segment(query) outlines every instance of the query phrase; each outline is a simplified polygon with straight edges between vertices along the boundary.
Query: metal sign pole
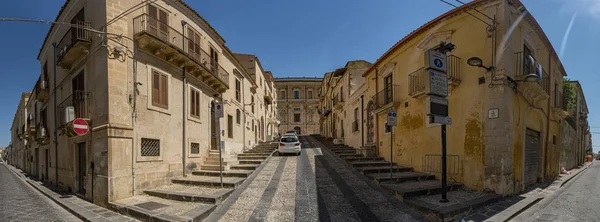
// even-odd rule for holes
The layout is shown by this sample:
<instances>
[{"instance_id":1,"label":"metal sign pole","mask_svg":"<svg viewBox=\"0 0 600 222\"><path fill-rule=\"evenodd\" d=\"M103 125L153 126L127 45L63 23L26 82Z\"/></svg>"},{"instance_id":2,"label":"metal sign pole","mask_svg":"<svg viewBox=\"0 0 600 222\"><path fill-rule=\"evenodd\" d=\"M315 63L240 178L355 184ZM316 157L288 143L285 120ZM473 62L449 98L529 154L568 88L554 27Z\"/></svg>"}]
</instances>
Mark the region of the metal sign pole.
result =
<instances>
[{"instance_id":1,"label":"metal sign pole","mask_svg":"<svg viewBox=\"0 0 600 222\"><path fill-rule=\"evenodd\" d=\"M393 180L393 148L393 127L390 127L390 181Z\"/></svg>"},{"instance_id":2,"label":"metal sign pole","mask_svg":"<svg viewBox=\"0 0 600 222\"><path fill-rule=\"evenodd\" d=\"M439 201L443 203L450 202L447 198L447 188L446 190L447 184L447 168L446 163L447 159L446 140L446 124L442 124L441 127L442 150L442 161L441 159L442 165L442 182L441 180L442 186L442 199Z\"/></svg>"}]
</instances>

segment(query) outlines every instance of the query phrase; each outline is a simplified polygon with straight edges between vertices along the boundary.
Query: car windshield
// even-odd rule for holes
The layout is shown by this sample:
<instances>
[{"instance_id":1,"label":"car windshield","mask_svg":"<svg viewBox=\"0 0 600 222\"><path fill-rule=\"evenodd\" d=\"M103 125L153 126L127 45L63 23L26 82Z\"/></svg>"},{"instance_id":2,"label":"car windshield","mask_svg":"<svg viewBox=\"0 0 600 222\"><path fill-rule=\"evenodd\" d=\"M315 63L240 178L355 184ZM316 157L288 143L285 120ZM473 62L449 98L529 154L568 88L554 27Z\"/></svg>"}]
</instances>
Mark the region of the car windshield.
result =
<instances>
[{"instance_id":1,"label":"car windshield","mask_svg":"<svg viewBox=\"0 0 600 222\"><path fill-rule=\"evenodd\" d=\"M281 139L281 142L287 142L285 143L294 142L298 142L298 139L294 137L285 137Z\"/></svg>"}]
</instances>

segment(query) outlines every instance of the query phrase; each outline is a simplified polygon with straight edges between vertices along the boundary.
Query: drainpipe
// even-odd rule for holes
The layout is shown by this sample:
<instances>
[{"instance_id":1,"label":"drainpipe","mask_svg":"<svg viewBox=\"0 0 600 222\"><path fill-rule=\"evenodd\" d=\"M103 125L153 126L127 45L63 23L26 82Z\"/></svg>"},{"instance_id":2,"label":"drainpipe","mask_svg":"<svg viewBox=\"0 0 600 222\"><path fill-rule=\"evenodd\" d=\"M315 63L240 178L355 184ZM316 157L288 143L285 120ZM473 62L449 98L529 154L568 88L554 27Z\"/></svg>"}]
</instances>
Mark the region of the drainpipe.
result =
<instances>
[{"instance_id":1,"label":"drainpipe","mask_svg":"<svg viewBox=\"0 0 600 222\"><path fill-rule=\"evenodd\" d=\"M361 125L361 142L363 148L364 146L364 126L363 122L364 116L364 95L361 95L361 117L360 121Z\"/></svg>"},{"instance_id":2,"label":"drainpipe","mask_svg":"<svg viewBox=\"0 0 600 222\"><path fill-rule=\"evenodd\" d=\"M132 116L132 130L133 135L131 153L131 158L132 164L131 163L132 186L132 196L135 195L136 182L135 167L136 162L136 158L137 152L136 154L137 137L135 125L136 121L137 113L136 105L137 103L136 101L138 89L137 74L137 46L134 40L134 44L133 51L134 49L133 60L133 96L132 101L133 105Z\"/></svg>"},{"instance_id":3,"label":"drainpipe","mask_svg":"<svg viewBox=\"0 0 600 222\"><path fill-rule=\"evenodd\" d=\"M545 178L545 171L547 171L546 167L548 160L548 150L549 144L548 146L549 140L549 132L550 126L549 128L550 123L551 105L551 99L549 99L548 103L547 104L547 111L546 115L547 117L547 122L545 143L544 160L544 166L541 168L545 170L542 173L542 178ZM549 54L549 73L548 85L549 89L551 88L552 84L552 55L553 54ZM552 98L552 94L551 96L548 98ZM553 90L548 90L551 92ZM557 90L559 89L555 89L555 91ZM554 95L556 95L555 92Z\"/></svg>"},{"instance_id":4,"label":"drainpipe","mask_svg":"<svg viewBox=\"0 0 600 222\"><path fill-rule=\"evenodd\" d=\"M54 137L55 159L55 171L56 183L57 187L59 185L58 168L58 142L57 135L58 137L57 130L57 121L58 123L56 112L57 114L57 106L56 85L57 81L56 76L57 76L56 69L56 43L53 43L53 83L53 92L54 104L53 108L54 112Z\"/></svg>"},{"instance_id":5,"label":"drainpipe","mask_svg":"<svg viewBox=\"0 0 600 222\"><path fill-rule=\"evenodd\" d=\"M375 122L374 126L376 129L374 141L376 146L376 155L380 156L379 155L379 130L380 132L378 118L379 115L375 115ZM377 66L375 69L375 96L378 92L378 76L379 72ZM372 101L373 103L378 102L376 101Z\"/></svg>"},{"instance_id":6,"label":"drainpipe","mask_svg":"<svg viewBox=\"0 0 600 222\"><path fill-rule=\"evenodd\" d=\"M182 116L183 120L182 141L182 164L183 176L186 177L186 121L187 123L186 116L186 106L187 78L185 68L184 66L182 70L183 76L183 109ZM183 20L181 21L182 27L182 31L184 39L185 37L185 26L187 22ZM183 49L185 52L185 41L183 41Z\"/></svg>"},{"instance_id":7,"label":"drainpipe","mask_svg":"<svg viewBox=\"0 0 600 222\"><path fill-rule=\"evenodd\" d=\"M241 96L242 104L243 122L242 126L243 132L243 141L242 143L243 147L243 151L247 150L246 149L246 127L246 119L245 100L245 93L244 82L242 78L241 83Z\"/></svg>"}]
</instances>

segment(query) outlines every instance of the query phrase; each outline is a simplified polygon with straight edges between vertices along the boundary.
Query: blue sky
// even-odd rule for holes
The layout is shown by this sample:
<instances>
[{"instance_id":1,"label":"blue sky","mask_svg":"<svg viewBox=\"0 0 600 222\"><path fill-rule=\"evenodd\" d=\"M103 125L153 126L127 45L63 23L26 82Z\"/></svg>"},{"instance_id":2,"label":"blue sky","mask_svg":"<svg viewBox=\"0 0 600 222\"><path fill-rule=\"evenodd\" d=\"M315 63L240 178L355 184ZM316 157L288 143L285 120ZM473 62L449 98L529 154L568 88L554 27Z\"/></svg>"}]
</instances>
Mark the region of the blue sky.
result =
<instances>
[{"instance_id":1,"label":"blue sky","mask_svg":"<svg viewBox=\"0 0 600 222\"><path fill-rule=\"evenodd\" d=\"M373 62L397 41L426 22L453 8L437 0L379 0L375 1L353 0L311 0L297 1L263 0L259 1L215 0L193 1L188 2L195 9L225 38L230 49L236 52L256 54L260 58L264 68L272 71L276 77L299 76L321 76L325 72L344 65L347 60L362 59ZM562 51L561 60L571 79L579 80L583 86L590 112L589 119L593 132L600 132L600 116L594 113L600 109L600 101L594 98L600 93L600 87L592 87L600 82L600 77L590 64L597 64L600 59L600 43L600 0L522 0L528 9L539 22L557 51ZM40 66L36 58L44 38L50 26L46 24L30 23L0 22L0 52L0 64L3 80L0 84L0 147L10 142L10 128L20 94L31 90L40 72ZM53 20L64 1L48 0L9 1L0 8L0 17L11 17ZM562 43L569 25L575 13L577 13L564 48ZM600 134L595 134L594 144L600 145ZM600 146L593 149L600 152Z\"/></svg>"}]
</instances>

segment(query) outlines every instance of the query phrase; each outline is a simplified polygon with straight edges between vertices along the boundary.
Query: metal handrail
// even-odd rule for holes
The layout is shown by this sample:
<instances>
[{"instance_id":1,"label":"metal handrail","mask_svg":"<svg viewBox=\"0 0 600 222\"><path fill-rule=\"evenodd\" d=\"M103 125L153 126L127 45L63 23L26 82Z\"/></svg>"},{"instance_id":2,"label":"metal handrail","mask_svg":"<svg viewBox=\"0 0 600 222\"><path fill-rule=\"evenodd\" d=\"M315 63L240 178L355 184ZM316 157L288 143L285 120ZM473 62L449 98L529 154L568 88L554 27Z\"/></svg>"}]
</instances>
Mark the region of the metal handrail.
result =
<instances>
[{"instance_id":1,"label":"metal handrail","mask_svg":"<svg viewBox=\"0 0 600 222\"><path fill-rule=\"evenodd\" d=\"M56 59L57 65L61 61L63 57L62 53L66 52L71 48L72 48L77 41L81 41L90 42L91 40L91 36L89 31L89 27L91 27L91 23L83 21L77 21L76 26L71 27L60 40L56 48L59 50L59 54L57 54L57 61Z\"/></svg>"},{"instance_id":2,"label":"metal handrail","mask_svg":"<svg viewBox=\"0 0 600 222\"><path fill-rule=\"evenodd\" d=\"M409 95L412 96L416 95L420 93L424 93L426 88L425 84L426 78L426 74L424 69L423 67L409 74Z\"/></svg>"},{"instance_id":3,"label":"metal handrail","mask_svg":"<svg viewBox=\"0 0 600 222\"><path fill-rule=\"evenodd\" d=\"M401 101L400 94L400 89L401 89L399 85L392 85L390 88L386 87L382 90L375 94L372 99L374 103L376 109L380 108L390 103L395 102L399 102Z\"/></svg>"}]
</instances>

